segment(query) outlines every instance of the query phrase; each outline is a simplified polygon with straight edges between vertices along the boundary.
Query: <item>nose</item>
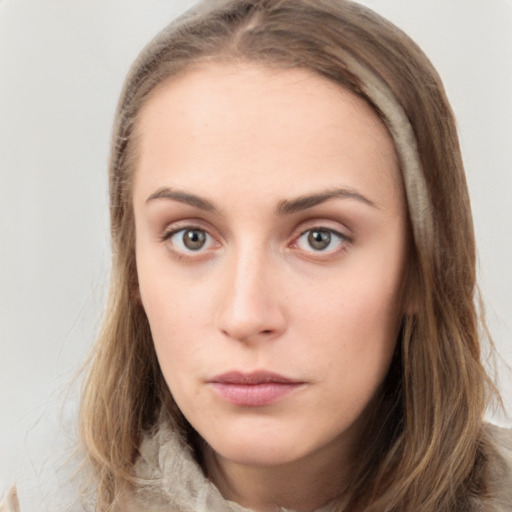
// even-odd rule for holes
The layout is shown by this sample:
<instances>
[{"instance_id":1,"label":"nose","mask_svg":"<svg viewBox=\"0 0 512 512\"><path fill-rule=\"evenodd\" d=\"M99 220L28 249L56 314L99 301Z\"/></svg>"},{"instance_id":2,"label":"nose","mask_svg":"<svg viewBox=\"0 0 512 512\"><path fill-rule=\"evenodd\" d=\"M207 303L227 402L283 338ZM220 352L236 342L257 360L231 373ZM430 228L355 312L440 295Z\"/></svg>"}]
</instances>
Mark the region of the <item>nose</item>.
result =
<instances>
[{"instance_id":1,"label":"nose","mask_svg":"<svg viewBox=\"0 0 512 512\"><path fill-rule=\"evenodd\" d=\"M283 295L280 285L280 272L277 264L270 255L248 250L235 256L226 263L225 271L222 281L221 299L219 305L218 327L224 336L240 342L251 343L278 338L284 331L286 324L284 305L280 300Z\"/></svg>"}]
</instances>

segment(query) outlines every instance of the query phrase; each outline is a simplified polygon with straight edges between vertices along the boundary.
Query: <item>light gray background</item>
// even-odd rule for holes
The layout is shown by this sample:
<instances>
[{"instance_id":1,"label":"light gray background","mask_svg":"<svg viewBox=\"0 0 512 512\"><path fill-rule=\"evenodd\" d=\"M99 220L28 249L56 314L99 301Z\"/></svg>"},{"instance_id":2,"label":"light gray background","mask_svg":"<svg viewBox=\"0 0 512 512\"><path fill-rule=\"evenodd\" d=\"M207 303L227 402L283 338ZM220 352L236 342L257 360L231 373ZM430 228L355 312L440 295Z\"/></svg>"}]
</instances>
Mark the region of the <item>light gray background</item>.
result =
<instances>
[{"instance_id":1,"label":"light gray background","mask_svg":"<svg viewBox=\"0 0 512 512\"><path fill-rule=\"evenodd\" d=\"M67 452L62 438L72 437L76 402L76 384L68 394L69 383L87 354L99 326L109 267L106 172L112 117L125 72L144 43L178 13L194 2L181 0L0 0L0 419L0 494L14 480L27 489L24 504L37 510L36 488L52 477L56 462ZM416 39L431 58L443 78L458 121L472 199L479 250L480 280L491 330L503 358L512 363L512 0L368 0L361 2L384 14ZM504 370L501 383L508 409L512 410L511 380ZM506 418L494 416L495 421L506 422Z\"/></svg>"}]
</instances>

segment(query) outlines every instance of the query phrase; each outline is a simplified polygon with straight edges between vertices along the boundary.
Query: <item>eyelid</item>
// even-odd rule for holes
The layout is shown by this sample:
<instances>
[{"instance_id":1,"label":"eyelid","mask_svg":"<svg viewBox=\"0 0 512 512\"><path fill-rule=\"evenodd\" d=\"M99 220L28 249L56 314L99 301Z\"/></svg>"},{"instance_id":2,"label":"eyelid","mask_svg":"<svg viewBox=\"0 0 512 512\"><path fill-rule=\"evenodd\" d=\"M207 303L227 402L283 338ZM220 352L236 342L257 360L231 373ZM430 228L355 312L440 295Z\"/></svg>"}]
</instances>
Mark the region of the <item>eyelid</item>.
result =
<instances>
[{"instance_id":1,"label":"eyelid","mask_svg":"<svg viewBox=\"0 0 512 512\"><path fill-rule=\"evenodd\" d=\"M182 222L176 222L167 227L159 238L160 241L173 255L179 259L184 259L197 260L210 254L211 254L212 250L221 246L216 237L212 235L211 230L203 226L200 222L194 221L184 221ZM204 247L201 248L196 251L189 249L181 249L171 242L172 237L181 232L187 231L190 230L196 230L204 232L209 240Z\"/></svg>"},{"instance_id":2,"label":"eyelid","mask_svg":"<svg viewBox=\"0 0 512 512\"><path fill-rule=\"evenodd\" d=\"M180 231L185 230L195 230L193 229L204 231L214 238L218 238L212 235L212 230L210 226L205 224L202 220L198 219L186 219L184 220L178 220L167 224L161 231L159 238L162 242L168 240L170 236Z\"/></svg>"},{"instance_id":3,"label":"eyelid","mask_svg":"<svg viewBox=\"0 0 512 512\"><path fill-rule=\"evenodd\" d=\"M296 249L318 258L327 257L334 255L342 250L346 249L348 245L353 243L353 238L349 229L339 223L341 222L326 219L324 220L317 219L303 222L295 229L290 241L287 245L291 248ZM167 226L159 237L159 241L166 246L169 251L181 258L197 259L210 253L215 249L220 247L224 244L219 241L220 237L212 233L212 228L208 226L200 219L188 219L173 222ZM169 241L177 233L188 230L199 230L205 232L211 241L205 247L195 251L191 249L187 250L181 250L174 247L168 247ZM338 246L333 249L323 250L307 249L299 247L298 241L304 235L314 230L325 231L331 233L340 240ZM333 227L334 222L337 226Z\"/></svg>"},{"instance_id":4,"label":"eyelid","mask_svg":"<svg viewBox=\"0 0 512 512\"><path fill-rule=\"evenodd\" d=\"M332 220L328 218L316 218L302 222L295 228L293 237L297 238L307 232L315 229L333 232L338 234L349 241L353 241L353 233L351 229L343 223L338 220Z\"/></svg>"},{"instance_id":5,"label":"eyelid","mask_svg":"<svg viewBox=\"0 0 512 512\"><path fill-rule=\"evenodd\" d=\"M353 244L353 239L352 235L347 234L348 229L342 229L338 227L332 227L332 224L328 221L316 220L301 225L297 233L293 236L292 241L289 246L293 248L301 251L309 257L322 258L327 258L333 256L342 251L346 250L348 245ZM303 248L299 246L299 240L305 235L316 230L330 233L339 239L338 245L333 249L319 250Z\"/></svg>"}]
</instances>

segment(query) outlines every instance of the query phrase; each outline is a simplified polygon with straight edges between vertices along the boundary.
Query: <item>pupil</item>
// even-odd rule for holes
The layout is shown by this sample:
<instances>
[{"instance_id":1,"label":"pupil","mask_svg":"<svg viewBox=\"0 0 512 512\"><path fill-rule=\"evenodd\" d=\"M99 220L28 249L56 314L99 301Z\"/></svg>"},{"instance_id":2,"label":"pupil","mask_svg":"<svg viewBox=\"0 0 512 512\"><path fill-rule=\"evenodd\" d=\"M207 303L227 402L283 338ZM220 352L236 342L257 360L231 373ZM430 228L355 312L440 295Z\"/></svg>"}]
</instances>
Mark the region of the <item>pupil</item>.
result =
<instances>
[{"instance_id":1,"label":"pupil","mask_svg":"<svg viewBox=\"0 0 512 512\"><path fill-rule=\"evenodd\" d=\"M317 231L311 231L308 236L308 241L311 247L317 250L321 250L326 248L330 244L331 238L331 234L326 231L315 230Z\"/></svg>"},{"instance_id":2,"label":"pupil","mask_svg":"<svg viewBox=\"0 0 512 512\"><path fill-rule=\"evenodd\" d=\"M191 250L198 250L202 248L206 240L206 236L204 232L199 230L189 230L184 233L183 242L186 247Z\"/></svg>"}]
</instances>

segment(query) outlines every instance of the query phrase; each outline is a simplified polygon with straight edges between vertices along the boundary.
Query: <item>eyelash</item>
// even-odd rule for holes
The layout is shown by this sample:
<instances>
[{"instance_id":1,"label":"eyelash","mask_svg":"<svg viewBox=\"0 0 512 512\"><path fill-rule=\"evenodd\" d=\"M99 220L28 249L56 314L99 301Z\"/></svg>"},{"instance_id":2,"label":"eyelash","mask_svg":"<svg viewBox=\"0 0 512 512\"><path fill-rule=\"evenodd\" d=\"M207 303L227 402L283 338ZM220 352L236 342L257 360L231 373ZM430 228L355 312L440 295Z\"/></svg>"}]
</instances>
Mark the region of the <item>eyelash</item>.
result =
<instances>
[{"instance_id":1,"label":"eyelash","mask_svg":"<svg viewBox=\"0 0 512 512\"><path fill-rule=\"evenodd\" d=\"M327 257L332 256L345 249L348 244L352 243L352 238L334 229L320 225L316 225L302 231L293 240L288 246L294 248L296 248L316 257ZM339 240L334 249L327 250L323 249L317 250L313 248L300 248L299 241L306 235L310 236L315 232L329 235L329 243L327 247L333 242L333 237ZM173 228L165 232L160 239L161 243L167 245L174 236L180 233L195 231L201 232L206 235L206 245L215 242L215 238L209 234L207 230L200 226L194 225L181 225ZM209 250L199 246L197 251L190 249L176 249L175 246L171 247L166 246L179 259L186 258L193 259L205 254ZM179 243L184 243L183 240Z\"/></svg>"},{"instance_id":2,"label":"eyelash","mask_svg":"<svg viewBox=\"0 0 512 512\"><path fill-rule=\"evenodd\" d=\"M205 252L201 246L197 251L189 250L178 250L174 247L170 247L167 245L171 240L174 236L182 232L185 234L185 232L198 231L206 234L207 241L210 238L210 242L215 239L209 234L207 230L200 226L194 225L185 225L181 226L178 226L168 230L161 237L160 241L168 247L171 252L180 259L183 258L192 258L196 257ZM194 257L194 253L198 255Z\"/></svg>"},{"instance_id":3,"label":"eyelash","mask_svg":"<svg viewBox=\"0 0 512 512\"><path fill-rule=\"evenodd\" d=\"M329 242L327 247L333 243L333 238L337 239L338 241L335 248L328 250L322 249L316 250L313 248L304 248L303 250L311 254L321 256L331 256L346 248L346 245L352 241L348 236L334 229L323 226L314 226L301 232L299 236L295 238L291 245L294 247L299 247L299 241L306 235L308 235L308 242L310 242L309 237L311 237L313 233L325 234L329 236Z\"/></svg>"}]
</instances>

